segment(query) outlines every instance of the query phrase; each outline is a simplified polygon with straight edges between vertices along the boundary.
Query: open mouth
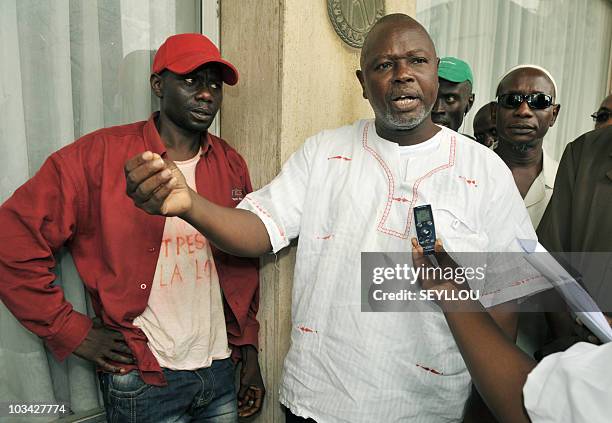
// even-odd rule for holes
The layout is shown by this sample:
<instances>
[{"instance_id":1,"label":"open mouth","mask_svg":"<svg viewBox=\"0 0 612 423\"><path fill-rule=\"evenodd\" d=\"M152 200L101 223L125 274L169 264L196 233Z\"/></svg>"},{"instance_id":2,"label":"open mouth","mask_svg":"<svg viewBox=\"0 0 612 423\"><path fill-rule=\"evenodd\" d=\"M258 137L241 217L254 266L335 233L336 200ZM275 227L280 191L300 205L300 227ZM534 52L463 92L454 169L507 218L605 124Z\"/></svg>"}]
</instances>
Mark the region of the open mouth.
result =
<instances>
[{"instance_id":1,"label":"open mouth","mask_svg":"<svg viewBox=\"0 0 612 423\"><path fill-rule=\"evenodd\" d=\"M420 98L414 95L407 94L405 95L401 95L392 97L392 102L396 108L401 109L410 109L414 107L420 100Z\"/></svg>"}]
</instances>

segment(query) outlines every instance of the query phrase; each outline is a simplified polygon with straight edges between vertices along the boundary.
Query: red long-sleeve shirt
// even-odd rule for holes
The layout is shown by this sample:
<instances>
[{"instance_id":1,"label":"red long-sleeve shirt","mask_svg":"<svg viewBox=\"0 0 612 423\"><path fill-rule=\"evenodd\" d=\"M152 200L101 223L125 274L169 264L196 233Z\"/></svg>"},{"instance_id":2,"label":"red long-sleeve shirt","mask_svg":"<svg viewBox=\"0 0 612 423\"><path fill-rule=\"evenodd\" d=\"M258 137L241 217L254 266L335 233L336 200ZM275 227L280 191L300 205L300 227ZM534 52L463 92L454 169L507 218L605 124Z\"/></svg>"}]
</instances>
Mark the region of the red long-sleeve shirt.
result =
<instances>
[{"instance_id":1,"label":"red long-sleeve shirt","mask_svg":"<svg viewBox=\"0 0 612 423\"><path fill-rule=\"evenodd\" d=\"M122 333L137 362L135 366L122 366L129 370L138 367L145 383L162 385L166 383L158 363L148 346L145 334L131 322L146 309L162 239L165 217L152 216L137 208L126 194L124 165L127 160L147 150L165 155L165 148L155 126L153 114L148 121L98 130L81 138L51 155L34 177L24 184L0 208L0 298L25 327L44 339L48 347L60 361L77 349L93 324L90 318L74 310L59 287L52 285L55 276L51 270L56 265L53 254L64 245L68 247L81 277L91 297L96 314L101 317L105 325ZM259 303L258 260L233 257L213 248L214 258L224 298L228 341L235 346L252 344L257 348L259 325L256 318ZM216 204L233 208L252 188L246 164L242 157L222 139L210 135L202 139L202 156L196 167L197 192Z\"/></svg>"}]
</instances>

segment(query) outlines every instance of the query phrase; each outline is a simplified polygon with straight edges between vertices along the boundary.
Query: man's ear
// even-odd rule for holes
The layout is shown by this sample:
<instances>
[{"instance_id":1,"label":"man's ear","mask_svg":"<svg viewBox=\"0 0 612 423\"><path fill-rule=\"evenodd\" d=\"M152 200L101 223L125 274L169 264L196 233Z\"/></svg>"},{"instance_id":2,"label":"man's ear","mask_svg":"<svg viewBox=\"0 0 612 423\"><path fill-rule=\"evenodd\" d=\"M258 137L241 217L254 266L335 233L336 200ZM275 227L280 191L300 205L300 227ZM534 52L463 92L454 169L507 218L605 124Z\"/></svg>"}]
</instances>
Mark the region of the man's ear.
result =
<instances>
[{"instance_id":1,"label":"man's ear","mask_svg":"<svg viewBox=\"0 0 612 423\"><path fill-rule=\"evenodd\" d=\"M362 88L362 95L364 99L368 99L366 92L364 79L363 72L360 70L356 70L356 76Z\"/></svg>"},{"instance_id":2,"label":"man's ear","mask_svg":"<svg viewBox=\"0 0 612 423\"><path fill-rule=\"evenodd\" d=\"M475 97L475 93L474 95L473 93L469 96L468 101L466 108L464 112L464 115L468 115L467 114L471 109L474 103Z\"/></svg>"},{"instance_id":3,"label":"man's ear","mask_svg":"<svg viewBox=\"0 0 612 423\"><path fill-rule=\"evenodd\" d=\"M496 127L497 125L496 119L497 115L497 106L498 106L497 102L492 102L491 105L490 111L491 121L495 123Z\"/></svg>"},{"instance_id":4,"label":"man's ear","mask_svg":"<svg viewBox=\"0 0 612 423\"><path fill-rule=\"evenodd\" d=\"M559 104L553 106L553 114L549 127L553 127L554 123L555 124L558 114L560 110L561 105Z\"/></svg>"},{"instance_id":5,"label":"man's ear","mask_svg":"<svg viewBox=\"0 0 612 423\"><path fill-rule=\"evenodd\" d=\"M162 98L163 84L163 79L159 74L153 73L150 77L150 85L152 90L156 97L161 98Z\"/></svg>"}]
</instances>

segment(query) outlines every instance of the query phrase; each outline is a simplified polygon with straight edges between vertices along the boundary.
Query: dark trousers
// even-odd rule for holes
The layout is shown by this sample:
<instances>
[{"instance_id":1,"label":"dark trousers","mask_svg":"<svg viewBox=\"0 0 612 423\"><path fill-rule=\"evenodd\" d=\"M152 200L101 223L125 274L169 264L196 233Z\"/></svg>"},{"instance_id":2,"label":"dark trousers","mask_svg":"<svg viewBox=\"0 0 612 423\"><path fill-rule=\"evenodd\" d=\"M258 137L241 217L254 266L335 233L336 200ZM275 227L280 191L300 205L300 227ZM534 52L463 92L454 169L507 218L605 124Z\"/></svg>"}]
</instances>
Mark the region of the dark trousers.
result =
<instances>
[{"instance_id":1,"label":"dark trousers","mask_svg":"<svg viewBox=\"0 0 612 423\"><path fill-rule=\"evenodd\" d=\"M211 366L193 371L178 371L162 369L169 385L160 387L146 384L136 370L123 375L104 373L99 374L108 423L160 423L164 422L184 423L188 422L211 423L238 423L236 393L234 379L234 366L230 358L213 361Z\"/></svg>"}]
</instances>

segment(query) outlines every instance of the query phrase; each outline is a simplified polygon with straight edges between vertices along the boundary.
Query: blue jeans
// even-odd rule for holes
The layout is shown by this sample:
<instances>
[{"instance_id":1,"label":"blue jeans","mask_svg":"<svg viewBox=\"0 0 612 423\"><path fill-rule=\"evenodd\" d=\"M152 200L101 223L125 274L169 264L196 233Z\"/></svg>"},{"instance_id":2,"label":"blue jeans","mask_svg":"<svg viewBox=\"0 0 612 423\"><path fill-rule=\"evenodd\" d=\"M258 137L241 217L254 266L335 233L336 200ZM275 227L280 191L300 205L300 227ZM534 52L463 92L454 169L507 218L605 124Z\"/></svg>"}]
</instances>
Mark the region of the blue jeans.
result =
<instances>
[{"instance_id":1,"label":"blue jeans","mask_svg":"<svg viewBox=\"0 0 612 423\"><path fill-rule=\"evenodd\" d=\"M169 385L161 387L146 384L136 370L123 375L106 373L100 373L100 380L108 422L113 423L144 423L151 422L155 423L174 422L237 423L237 403L234 376L234 366L230 359L212 361L211 367L190 371L178 371L162 369Z\"/></svg>"}]
</instances>

